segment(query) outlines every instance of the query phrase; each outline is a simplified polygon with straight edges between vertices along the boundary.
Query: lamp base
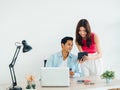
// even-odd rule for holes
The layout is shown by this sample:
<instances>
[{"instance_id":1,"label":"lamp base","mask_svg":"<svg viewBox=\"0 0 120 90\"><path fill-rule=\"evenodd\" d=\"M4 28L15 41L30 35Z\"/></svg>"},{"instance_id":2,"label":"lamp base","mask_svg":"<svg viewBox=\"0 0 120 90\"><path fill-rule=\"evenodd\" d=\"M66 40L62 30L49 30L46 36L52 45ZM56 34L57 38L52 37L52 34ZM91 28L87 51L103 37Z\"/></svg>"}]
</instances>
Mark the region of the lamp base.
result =
<instances>
[{"instance_id":1,"label":"lamp base","mask_svg":"<svg viewBox=\"0 0 120 90\"><path fill-rule=\"evenodd\" d=\"M9 88L9 90L22 90L22 88L17 86L16 85L13 89L13 87Z\"/></svg>"}]
</instances>

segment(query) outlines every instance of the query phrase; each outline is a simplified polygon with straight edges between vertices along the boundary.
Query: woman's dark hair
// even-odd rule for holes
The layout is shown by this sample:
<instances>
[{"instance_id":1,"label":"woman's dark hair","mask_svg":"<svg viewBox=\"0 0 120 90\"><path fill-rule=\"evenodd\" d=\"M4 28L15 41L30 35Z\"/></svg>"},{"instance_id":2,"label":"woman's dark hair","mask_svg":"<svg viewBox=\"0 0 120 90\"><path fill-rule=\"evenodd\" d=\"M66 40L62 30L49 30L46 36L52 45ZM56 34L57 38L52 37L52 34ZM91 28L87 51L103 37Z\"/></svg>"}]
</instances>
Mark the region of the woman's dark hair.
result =
<instances>
[{"instance_id":1,"label":"woman's dark hair","mask_svg":"<svg viewBox=\"0 0 120 90\"><path fill-rule=\"evenodd\" d=\"M64 37L61 41L61 45L63 42L64 46L67 41L68 40L74 41L73 40L73 38L68 36Z\"/></svg>"},{"instance_id":2,"label":"woman's dark hair","mask_svg":"<svg viewBox=\"0 0 120 90\"><path fill-rule=\"evenodd\" d=\"M90 47L91 43L92 43L91 38L91 30L89 22L85 19L81 19L78 23L76 29L76 41L79 45L84 46L83 42L82 41L82 37L79 35L79 31L80 27L84 27L87 34L86 37L86 43L87 47Z\"/></svg>"}]
</instances>

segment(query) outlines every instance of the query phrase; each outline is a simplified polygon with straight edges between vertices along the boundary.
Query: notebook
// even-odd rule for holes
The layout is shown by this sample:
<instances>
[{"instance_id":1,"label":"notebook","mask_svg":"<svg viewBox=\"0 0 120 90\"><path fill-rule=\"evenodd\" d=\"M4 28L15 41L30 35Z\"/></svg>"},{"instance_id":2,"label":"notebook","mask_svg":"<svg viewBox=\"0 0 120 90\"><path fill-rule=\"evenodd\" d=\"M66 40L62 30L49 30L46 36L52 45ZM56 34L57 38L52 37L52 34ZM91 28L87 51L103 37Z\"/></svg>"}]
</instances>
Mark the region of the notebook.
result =
<instances>
[{"instance_id":1,"label":"notebook","mask_svg":"<svg viewBox=\"0 0 120 90\"><path fill-rule=\"evenodd\" d=\"M67 67L41 67L40 70L40 80L41 86L69 86L70 84L69 72L69 68Z\"/></svg>"}]
</instances>

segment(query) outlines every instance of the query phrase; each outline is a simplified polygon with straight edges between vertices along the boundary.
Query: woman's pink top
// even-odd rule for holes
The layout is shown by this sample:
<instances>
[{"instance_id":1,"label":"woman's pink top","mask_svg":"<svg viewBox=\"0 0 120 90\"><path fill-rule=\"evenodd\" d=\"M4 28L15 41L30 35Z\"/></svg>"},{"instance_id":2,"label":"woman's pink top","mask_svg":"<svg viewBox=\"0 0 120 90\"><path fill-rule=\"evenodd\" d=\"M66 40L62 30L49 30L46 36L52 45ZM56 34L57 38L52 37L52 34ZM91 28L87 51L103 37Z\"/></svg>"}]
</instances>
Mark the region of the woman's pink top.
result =
<instances>
[{"instance_id":1,"label":"woman's pink top","mask_svg":"<svg viewBox=\"0 0 120 90\"><path fill-rule=\"evenodd\" d=\"M92 33L91 32L91 37L92 43L89 48L88 46L87 48L86 44L86 40L82 40L82 41L84 45L85 46L82 46L83 53L84 52L88 52L89 54L96 53L96 49L97 51L96 46L96 45L94 41L94 35L96 34Z\"/></svg>"}]
</instances>

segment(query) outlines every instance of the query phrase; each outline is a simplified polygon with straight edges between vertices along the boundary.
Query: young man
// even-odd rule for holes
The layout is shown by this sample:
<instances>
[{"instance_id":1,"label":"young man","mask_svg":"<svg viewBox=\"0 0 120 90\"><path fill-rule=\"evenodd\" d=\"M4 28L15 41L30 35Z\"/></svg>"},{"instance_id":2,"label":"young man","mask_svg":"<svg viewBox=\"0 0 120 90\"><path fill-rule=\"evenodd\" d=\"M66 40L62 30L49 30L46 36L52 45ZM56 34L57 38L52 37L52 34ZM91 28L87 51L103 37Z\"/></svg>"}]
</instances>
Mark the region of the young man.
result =
<instances>
[{"instance_id":1,"label":"young man","mask_svg":"<svg viewBox=\"0 0 120 90\"><path fill-rule=\"evenodd\" d=\"M54 54L50 56L46 64L47 67L69 67L70 70L71 68L70 73L70 77L80 77L81 75L81 70L80 65L77 60L77 57L69 52L72 50L73 46L73 38L71 37L65 37L61 40L61 44L62 50L61 51Z\"/></svg>"}]
</instances>

